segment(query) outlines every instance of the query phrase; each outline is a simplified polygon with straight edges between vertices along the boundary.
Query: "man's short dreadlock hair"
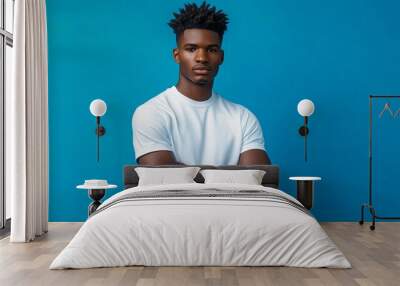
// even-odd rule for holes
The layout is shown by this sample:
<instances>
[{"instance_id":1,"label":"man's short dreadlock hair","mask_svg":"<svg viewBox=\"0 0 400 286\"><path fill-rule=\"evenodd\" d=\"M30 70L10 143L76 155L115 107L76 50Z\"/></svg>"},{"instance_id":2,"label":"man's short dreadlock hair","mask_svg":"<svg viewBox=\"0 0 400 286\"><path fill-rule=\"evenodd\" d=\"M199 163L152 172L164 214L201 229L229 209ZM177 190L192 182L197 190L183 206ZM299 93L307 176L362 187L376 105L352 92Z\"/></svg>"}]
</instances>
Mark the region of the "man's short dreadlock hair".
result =
<instances>
[{"instance_id":1,"label":"man's short dreadlock hair","mask_svg":"<svg viewBox=\"0 0 400 286\"><path fill-rule=\"evenodd\" d=\"M179 13L173 13L175 18L171 20L168 24L174 31L178 39L179 36L187 29L205 29L213 31L219 34L222 41L224 32L227 30L228 18L226 14L221 10L217 10L215 6L210 7L210 4L208 4L204 1L199 7L194 3L189 4L185 4L184 7L179 10Z\"/></svg>"}]
</instances>

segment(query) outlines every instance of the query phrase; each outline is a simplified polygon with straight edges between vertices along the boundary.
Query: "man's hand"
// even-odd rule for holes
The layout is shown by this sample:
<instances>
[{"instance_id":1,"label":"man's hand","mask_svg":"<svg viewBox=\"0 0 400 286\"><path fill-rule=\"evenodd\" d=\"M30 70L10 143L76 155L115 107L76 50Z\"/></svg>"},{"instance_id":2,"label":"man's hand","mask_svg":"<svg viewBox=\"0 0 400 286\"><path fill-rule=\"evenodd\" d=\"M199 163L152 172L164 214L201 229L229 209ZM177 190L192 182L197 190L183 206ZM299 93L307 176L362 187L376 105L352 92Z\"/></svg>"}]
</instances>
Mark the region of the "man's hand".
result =
<instances>
[{"instance_id":1,"label":"man's hand","mask_svg":"<svg viewBox=\"0 0 400 286\"><path fill-rule=\"evenodd\" d=\"M138 158L138 161L139 165L184 165L181 163L177 162L175 158L173 153L170 151L162 150L164 151L156 151L145 154Z\"/></svg>"},{"instance_id":2,"label":"man's hand","mask_svg":"<svg viewBox=\"0 0 400 286\"><path fill-rule=\"evenodd\" d=\"M238 165L269 165L272 163L271 162L267 154L264 150L258 149L251 149L253 150L248 150L240 154L239 161Z\"/></svg>"}]
</instances>

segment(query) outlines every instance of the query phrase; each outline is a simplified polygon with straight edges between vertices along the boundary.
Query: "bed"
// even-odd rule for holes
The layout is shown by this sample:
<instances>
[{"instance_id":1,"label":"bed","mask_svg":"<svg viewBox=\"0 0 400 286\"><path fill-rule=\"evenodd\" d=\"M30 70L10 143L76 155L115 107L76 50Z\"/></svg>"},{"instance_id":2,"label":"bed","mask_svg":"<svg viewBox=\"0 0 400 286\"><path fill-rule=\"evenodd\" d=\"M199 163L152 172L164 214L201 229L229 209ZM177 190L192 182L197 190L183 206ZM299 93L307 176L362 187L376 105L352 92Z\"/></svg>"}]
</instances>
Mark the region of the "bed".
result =
<instances>
[{"instance_id":1,"label":"bed","mask_svg":"<svg viewBox=\"0 0 400 286\"><path fill-rule=\"evenodd\" d=\"M276 266L350 268L350 264L343 254L330 239L310 212L306 209L293 197L279 190L279 166L197 166L204 170L210 169L227 170L256 169L265 171L260 185L204 183L204 179L200 173L195 177L195 183L138 186L139 178L134 165L124 166L124 190L105 200L95 213L89 217L72 240L52 262L50 269L109 267L136 265L153 266ZM183 166L163 166L167 168L179 168Z\"/></svg>"}]
</instances>

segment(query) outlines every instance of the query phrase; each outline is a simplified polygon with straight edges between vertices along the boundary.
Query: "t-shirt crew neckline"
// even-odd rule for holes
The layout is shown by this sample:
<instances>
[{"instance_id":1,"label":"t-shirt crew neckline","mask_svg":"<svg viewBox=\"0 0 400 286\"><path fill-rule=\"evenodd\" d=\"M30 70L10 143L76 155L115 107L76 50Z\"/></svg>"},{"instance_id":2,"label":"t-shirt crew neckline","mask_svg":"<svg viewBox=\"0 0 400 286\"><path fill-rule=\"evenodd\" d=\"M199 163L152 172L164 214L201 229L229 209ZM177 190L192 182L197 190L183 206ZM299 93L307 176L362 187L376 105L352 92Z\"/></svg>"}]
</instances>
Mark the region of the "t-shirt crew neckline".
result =
<instances>
[{"instance_id":1,"label":"t-shirt crew neckline","mask_svg":"<svg viewBox=\"0 0 400 286\"><path fill-rule=\"evenodd\" d=\"M172 93L180 99L193 106L194 107L206 107L213 103L215 101L216 95L213 90L211 97L204 101L197 101L190 98L182 94L176 87L177 86L172 86L171 89Z\"/></svg>"}]
</instances>

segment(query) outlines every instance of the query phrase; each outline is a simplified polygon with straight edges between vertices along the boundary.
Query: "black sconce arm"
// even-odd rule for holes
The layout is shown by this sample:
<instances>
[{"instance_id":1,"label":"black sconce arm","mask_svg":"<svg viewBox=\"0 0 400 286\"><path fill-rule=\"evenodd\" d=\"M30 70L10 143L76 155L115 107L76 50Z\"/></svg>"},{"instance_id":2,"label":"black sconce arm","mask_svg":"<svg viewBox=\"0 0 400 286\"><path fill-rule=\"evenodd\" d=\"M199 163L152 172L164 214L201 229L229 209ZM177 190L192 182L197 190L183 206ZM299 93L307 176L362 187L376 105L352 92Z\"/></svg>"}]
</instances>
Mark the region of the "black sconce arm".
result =
<instances>
[{"instance_id":1,"label":"black sconce arm","mask_svg":"<svg viewBox=\"0 0 400 286\"><path fill-rule=\"evenodd\" d=\"M99 147L100 142L99 141L99 137L104 135L105 133L105 129L104 127L100 125L100 116L96 116L96 128L95 132L97 136L97 160L99 163L99 153L100 145Z\"/></svg>"},{"instance_id":2,"label":"black sconce arm","mask_svg":"<svg viewBox=\"0 0 400 286\"><path fill-rule=\"evenodd\" d=\"M299 134L304 137L305 142L304 147L305 161L307 161L307 135L309 134L308 123L308 116L304 116L304 125L299 128Z\"/></svg>"}]
</instances>

